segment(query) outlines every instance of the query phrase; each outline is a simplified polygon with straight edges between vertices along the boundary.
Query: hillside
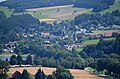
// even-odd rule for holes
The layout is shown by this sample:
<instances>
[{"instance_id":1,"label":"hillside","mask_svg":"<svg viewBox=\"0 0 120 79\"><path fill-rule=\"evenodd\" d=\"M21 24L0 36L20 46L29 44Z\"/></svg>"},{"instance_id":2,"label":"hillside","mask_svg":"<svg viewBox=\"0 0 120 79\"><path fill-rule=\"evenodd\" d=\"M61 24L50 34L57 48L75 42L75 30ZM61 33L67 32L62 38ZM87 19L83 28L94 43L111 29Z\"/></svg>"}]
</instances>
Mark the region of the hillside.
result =
<instances>
[{"instance_id":1,"label":"hillside","mask_svg":"<svg viewBox=\"0 0 120 79\"><path fill-rule=\"evenodd\" d=\"M99 12L105 10L109 8L109 6L114 4L115 0L76 0L74 4L75 7L84 8L93 8L93 12Z\"/></svg>"},{"instance_id":2,"label":"hillside","mask_svg":"<svg viewBox=\"0 0 120 79\"><path fill-rule=\"evenodd\" d=\"M116 10L120 10L119 6L120 8L120 0L115 0L115 3L114 4L110 6L110 8L101 12L103 14L108 13L106 12L110 12L111 14L111 12Z\"/></svg>"}]
</instances>

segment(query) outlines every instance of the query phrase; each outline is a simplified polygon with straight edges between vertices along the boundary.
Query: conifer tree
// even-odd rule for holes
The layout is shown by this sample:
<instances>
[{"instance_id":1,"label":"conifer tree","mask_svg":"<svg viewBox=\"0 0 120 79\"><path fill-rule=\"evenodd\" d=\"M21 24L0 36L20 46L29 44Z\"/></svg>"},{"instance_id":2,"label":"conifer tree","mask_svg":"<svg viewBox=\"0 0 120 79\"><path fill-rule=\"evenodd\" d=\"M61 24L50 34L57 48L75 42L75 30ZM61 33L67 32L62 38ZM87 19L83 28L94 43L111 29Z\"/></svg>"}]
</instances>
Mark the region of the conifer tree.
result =
<instances>
[{"instance_id":1,"label":"conifer tree","mask_svg":"<svg viewBox=\"0 0 120 79\"><path fill-rule=\"evenodd\" d=\"M22 73L22 79L31 79L29 74L27 70L25 68Z\"/></svg>"}]
</instances>

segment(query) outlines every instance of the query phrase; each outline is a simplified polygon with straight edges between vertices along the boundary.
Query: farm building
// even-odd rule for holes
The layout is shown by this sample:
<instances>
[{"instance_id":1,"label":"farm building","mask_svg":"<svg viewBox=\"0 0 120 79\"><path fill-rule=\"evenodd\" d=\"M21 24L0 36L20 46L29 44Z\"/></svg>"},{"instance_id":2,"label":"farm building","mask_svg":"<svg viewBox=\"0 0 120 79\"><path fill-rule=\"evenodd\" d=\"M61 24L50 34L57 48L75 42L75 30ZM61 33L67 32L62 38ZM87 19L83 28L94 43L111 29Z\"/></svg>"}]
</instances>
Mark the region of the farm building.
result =
<instances>
[{"instance_id":1,"label":"farm building","mask_svg":"<svg viewBox=\"0 0 120 79\"><path fill-rule=\"evenodd\" d=\"M106 37L111 37L112 35L112 33L110 32L106 32L108 33L104 33L103 36Z\"/></svg>"}]
</instances>

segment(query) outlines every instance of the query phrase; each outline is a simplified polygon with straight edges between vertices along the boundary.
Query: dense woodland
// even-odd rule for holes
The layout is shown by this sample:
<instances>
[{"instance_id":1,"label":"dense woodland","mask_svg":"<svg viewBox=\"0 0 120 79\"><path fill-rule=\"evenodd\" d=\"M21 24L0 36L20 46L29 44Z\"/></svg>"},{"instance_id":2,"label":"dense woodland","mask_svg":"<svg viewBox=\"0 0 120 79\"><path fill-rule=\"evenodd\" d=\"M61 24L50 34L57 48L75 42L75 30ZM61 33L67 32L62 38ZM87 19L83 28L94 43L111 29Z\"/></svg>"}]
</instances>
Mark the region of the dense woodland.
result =
<instances>
[{"instance_id":1,"label":"dense woodland","mask_svg":"<svg viewBox=\"0 0 120 79\"><path fill-rule=\"evenodd\" d=\"M99 12L109 8L109 6L114 4L115 0L76 0L74 5L75 7L86 8L93 8L93 12Z\"/></svg>"},{"instance_id":2,"label":"dense woodland","mask_svg":"<svg viewBox=\"0 0 120 79\"><path fill-rule=\"evenodd\" d=\"M116 25L120 25L120 14L119 10L115 10L117 11L113 11L112 13L108 13L101 15L103 14L86 14L80 15L76 17L75 16L74 22L76 26L77 24L80 28L84 28L89 30L91 28L89 27L94 27L96 29L100 27L101 26L102 26L109 29L110 28L112 27L110 26Z\"/></svg>"},{"instance_id":3,"label":"dense woodland","mask_svg":"<svg viewBox=\"0 0 120 79\"><path fill-rule=\"evenodd\" d=\"M39 20L36 19L31 16L32 15L27 14L15 16L10 16L12 17L7 18L3 12L0 12L0 36L1 40L0 38L0 43L8 43L10 41L20 40L20 36L19 38L16 34L18 33L19 34L23 32L27 32L28 33L29 28L35 28L39 26L40 24Z\"/></svg>"},{"instance_id":4,"label":"dense woodland","mask_svg":"<svg viewBox=\"0 0 120 79\"><path fill-rule=\"evenodd\" d=\"M6 1L1 3L2 6L8 6L8 8L13 9L15 9L14 13L15 12L20 12L25 11L26 8L35 8L42 7L55 6L62 5L73 4L73 1L71 0L61 0L63 1L59 0L8 0Z\"/></svg>"}]
</instances>

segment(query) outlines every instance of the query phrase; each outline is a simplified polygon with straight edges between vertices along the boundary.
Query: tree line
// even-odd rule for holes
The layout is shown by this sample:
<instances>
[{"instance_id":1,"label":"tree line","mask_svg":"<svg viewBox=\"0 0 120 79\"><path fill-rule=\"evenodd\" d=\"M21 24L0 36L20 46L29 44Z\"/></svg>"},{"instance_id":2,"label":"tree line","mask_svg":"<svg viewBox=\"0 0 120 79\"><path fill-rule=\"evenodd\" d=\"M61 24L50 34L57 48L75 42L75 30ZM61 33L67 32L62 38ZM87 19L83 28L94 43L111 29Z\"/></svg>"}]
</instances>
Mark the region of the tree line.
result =
<instances>
[{"instance_id":1,"label":"tree line","mask_svg":"<svg viewBox=\"0 0 120 79\"><path fill-rule=\"evenodd\" d=\"M21 40L21 37L19 37L15 34L20 34L24 32L24 33L28 33L29 29L31 28L35 28L39 26L40 26L40 24L39 20L35 18L28 14L18 15L12 15L12 16L7 18L4 13L0 11L0 44L8 43L10 41L14 41Z\"/></svg>"},{"instance_id":2,"label":"tree line","mask_svg":"<svg viewBox=\"0 0 120 79\"><path fill-rule=\"evenodd\" d=\"M96 14L83 14L76 17L75 16L74 22L76 26L77 24L80 28L84 28L90 30L90 27L95 27L93 28L97 29L101 26L105 27L106 28L111 28L112 25L120 25L120 11L118 10L114 11L112 13L108 13L104 14L103 15L98 13Z\"/></svg>"},{"instance_id":3,"label":"tree line","mask_svg":"<svg viewBox=\"0 0 120 79\"><path fill-rule=\"evenodd\" d=\"M115 40L108 41L101 39L100 40L97 45L89 45L84 48L80 53L81 56L85 58L89 57L89 56L93 58L94 58L95 61L94 62L89 64L89 66L99 71L99 72L101 71L108 70L104 73L107 75L111 75L117 78L120 78L120 74L119 69L120 71L120 51L119 53L120 49L120 35L118 35Z\"/></svg>"},{"instance_id":4,"label":"tree line","mask_svg":"<svg viewBox=\"0 0 120 79\"><path fill-rule=\"evenodd\" d=\"M37 8L44 7L57 6L64 5L73 4L73 0L61 0L63 1L59 0L20 0L22 1L16 0L9 0L5 1L1 3L0 4L0 5L5 6L6 6L10 9L14 9L14 12L22 12L26 10L24 9L31 8Z\"/></svg>"},{"instance_id":5,"label":"tree line","mask_svg":"<svg viewBox=\"0 0 120 79\"><path fill-rule=\"evenodd\" d=\"M115 0L76 0L74 4L75 7L86 8L93 8L93 12L100 12L104 10L109 8L109 6L114 4Z\"/></svg>"},{"instance_id":6,"label":"tree line","mask_svg":"<svg viewBox=\"0 0 120 79\"><path fill-rule=\"evenodd\" d=\"M22 1L14 0L8 0L6 1L5 1L1 3L0 4L0 5L5 6L6 6L10 9L15 9L14 12L22 12L26 10L24 9L31 8L36 8L43 7L56 6L63 5L74 4L74 7L87 8L93 8L93 12L99 12L109 8L109 6L114 4L115 0L93 0L95 1L91 0L62 0L64 1L58 0L43 0L45 1L41 0L34 0L36 1L30 0L20 0Z\"/></svg>"},{"instance_id":7,"label":"tree line","mask_svg":"<svg viewBox=\"0 0 120 79\"><path fill-rule=\"evenodd\" d=\"M46 75L42 69L40 67L38 70L35 75L36 76L31 76L31 75L25 68L21 74L19 71L15 71L20 75L15 76L16 79L33 79L31 78L40 79L74 79L74 78L70 72L70 71L61 66L57 66L56 70L54 71L53 72L51 75ZM10 76L7 75L7 71L9 71L8 67L7 69L8 63L7 62L0 60L0 64L1 62L0 67L0 79L8 79L6 78Z\"/></svg>"}]
</instances>

